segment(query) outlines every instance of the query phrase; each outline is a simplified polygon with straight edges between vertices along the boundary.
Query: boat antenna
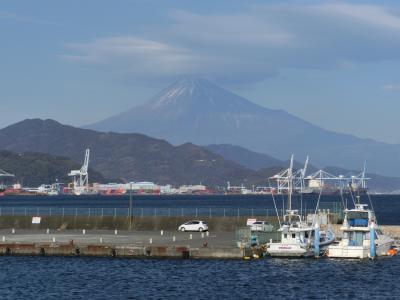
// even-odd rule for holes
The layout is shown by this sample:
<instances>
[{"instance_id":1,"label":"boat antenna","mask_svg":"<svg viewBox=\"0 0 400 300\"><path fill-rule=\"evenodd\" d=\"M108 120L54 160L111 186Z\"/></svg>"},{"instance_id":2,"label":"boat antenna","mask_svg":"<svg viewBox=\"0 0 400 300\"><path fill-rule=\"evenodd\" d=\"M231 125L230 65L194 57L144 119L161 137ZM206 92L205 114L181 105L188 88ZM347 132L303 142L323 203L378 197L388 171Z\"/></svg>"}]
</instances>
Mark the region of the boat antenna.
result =
<instances>
[{"instance_id":1,"label":"boat antenna","mask_svg":"<svg viewBox=\"0 0 400 300\"><path fill-rule=\"evenodd\" d=\"M351 183L349 183L349 189L352 201L353 201L354 207L356 206L355 198L354 197L353 192L353 188Z\"/></svg>"},{"instance_id":2,"label":"boat antenna","mask_svg":"<svg viewBox=\"0 0 400 300\"><path fill-rule=\"evenodd\" d=\"M273 191L271 189L271 193L274 205L278 220L279 224L279 227L281 227L281 224L279 215L275 199ZM268 183L271 188L271 186L270 179L268 177Z\"/></svg>"},{"instance_id":3,"label":"boat antenna","mask_svg":"<svg viewBox=\"0 0 400 300\"><path fill-rule=\"evenodd\" d=\"M301 183L300 203L300 214L302 217L303 213L303 189L305 189L305 180L304 180L307 170L309 160L309 156L307 155L305 163L303 169L301 171L301 180L300 185Z\"/></svg>"},{"instance_id":4,"label":"boat antenna","mask_svg":"<svg viewBox=\"0 0 400 300\"><path fill-rule=\"evenodd\" d=\"M343 185L341 179L342 181L343 175L339 175L339 180L340 194L342 202L343 208L343 209L347 209L347 202L346 205L344 199L343 194Z\"/></svg>"},{"instance_id":5,"label":"boat antenna","mask_svg":"<svg viewBox=\"0 0 400 300\"><path fill-rule=\"evenodd\" d=\"M293 163L294 155L292 154L290 162L290 165L288 171L288 210L292 210L292 179Z\"/></svg>"},{"instance_id":6,"label":"boat antenna","mask_svg":"<svg viewBox=\"0 0 400 300\"><path fill-rule=\"evenodd\" d=\"M373 205L371 197L367 189L366 192L369 202L371 206L372 211L374 212L375 218L375 223L378 224L376 214L375 216L375 211ZM362 179L362 188L366 189L365 180L366 166L367 161L365 161L364 164Z\"/></svg>"},{"instance_id":7,"label":"boat antenna","mask_svg":"<svg viewBox=\"0 0 400 300\"><path fill-rule=\"evenodd\" d=\"M323 190L321 187L319 194L316 207L315 209L312 225L314 226L316 220L314 219L316 219L317 211L319 207L320 199L321 199L322 191Z\"/></svg>"}]
</instances>

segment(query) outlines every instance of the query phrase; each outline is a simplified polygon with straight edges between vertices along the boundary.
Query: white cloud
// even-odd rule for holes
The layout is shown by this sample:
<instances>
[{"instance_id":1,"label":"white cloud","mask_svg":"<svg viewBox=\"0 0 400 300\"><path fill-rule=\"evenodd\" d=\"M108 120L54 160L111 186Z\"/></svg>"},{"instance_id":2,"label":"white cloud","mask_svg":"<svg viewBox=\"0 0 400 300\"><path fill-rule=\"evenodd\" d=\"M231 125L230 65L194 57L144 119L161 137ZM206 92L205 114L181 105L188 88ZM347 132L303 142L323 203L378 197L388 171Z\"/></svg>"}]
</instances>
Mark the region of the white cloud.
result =
<instances>
[{"instance_id":1,"label":"white cloud","mask_svg":"<svg viewBox=\"0 0 400 300\"><path fill-rule=\"evenodd\" d=\"M319 9L328 13L333 14L345 16L364 23L366 25L378 26L387 28L391 28L396 30L400 30L400 18L394 13L383 7L376 6L372 5L353 5L347 4L341 3L343 4L332 4L322 5Z\"/></svg>"},{"instance_id":2,"label":"white cloud","mask_svg":"<svg viewBox=\"0 0 400 300\"><path fill-rule=\"evenodd\" d=\"M208 77L217 81L254 82L276 75L283 68L340 68L353 66L355 62L364 62L400 59L400 19L397 12L381 6L345 4L322 4L309 6L291 5L272 5L253 7L240 14L202 15L184 11L175 11L170 14L171 24L163 28L153 29L141 37L136 34L129 36L106 37L67 45L66 53L62 55L65 60L102 68L122 76L144 79L170 79L183 74L191 74Z\"/></svg>"}]
</instances>

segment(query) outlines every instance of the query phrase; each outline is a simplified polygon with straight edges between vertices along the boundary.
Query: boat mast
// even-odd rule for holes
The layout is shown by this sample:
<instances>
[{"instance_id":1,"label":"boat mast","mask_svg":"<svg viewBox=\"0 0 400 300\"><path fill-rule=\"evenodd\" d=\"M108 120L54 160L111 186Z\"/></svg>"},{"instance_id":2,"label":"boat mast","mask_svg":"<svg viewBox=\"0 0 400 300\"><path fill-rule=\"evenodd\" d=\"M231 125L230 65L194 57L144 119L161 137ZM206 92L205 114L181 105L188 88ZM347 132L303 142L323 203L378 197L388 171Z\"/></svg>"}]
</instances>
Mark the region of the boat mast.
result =
<instances>
[{"instance_id":1,"label":"boat mast","mask_svg":"<svg viewBox=\"0 0 400 300\"><path fill-rule=\"evenodd\" d=\"M289 211L292 210L291 201L292 203L292 177L293 163L294 155L292 154L290 162L290 166L288 170L288 209Z\"/></svg>"}]
</instances>

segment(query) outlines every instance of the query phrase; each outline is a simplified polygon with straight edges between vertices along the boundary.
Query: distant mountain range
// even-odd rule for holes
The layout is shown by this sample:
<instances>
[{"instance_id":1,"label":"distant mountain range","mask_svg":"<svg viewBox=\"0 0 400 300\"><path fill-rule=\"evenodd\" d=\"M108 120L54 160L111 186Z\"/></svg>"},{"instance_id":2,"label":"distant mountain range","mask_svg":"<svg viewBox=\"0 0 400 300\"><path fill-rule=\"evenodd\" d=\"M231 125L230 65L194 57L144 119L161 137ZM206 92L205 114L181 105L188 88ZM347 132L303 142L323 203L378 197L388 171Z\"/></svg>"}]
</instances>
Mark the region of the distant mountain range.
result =
<instances>
[{"instance_id":1,"label":"distant mountain range","mask_svg":"<svg viewBox=\"0 0 400 300\"><path fill-rule=\"evenodd\" d=\"M220 155L226 159L233 161L253 170L257 170L265 168L278 167L286 167L289 165L282 160L280 160L275 158L269 155L255 152L244 148L243 147L225 144L218 145L215 144L211 145L205 146L205 148L212 152Z\"/></svg>"},{"instance_id":2,"label":"distant mountain range","mask_svg":"<svg viewBox=\"0 0 400 300\"><path fill-rule=\"evenodd\" d=\"M163 140L151 138L142 134L130 134L106 133L64 125L52 120L28 119L0 130L0 163L0 167L17 176L24 184L34 186L43 183L53 182L57 179L62 182L68 182L66 175L70 170L79 168L83 161L85 148L91 148L90 167L90 182L107 182L107 180L130 181L151 181L161 184L171 184L175 185L203 183L211 187L220 186L226 186L227 180L233 185L244 184L248 186L255 185L265 186L269 177L288 167L288 161L282 161L267 155L256 153L241 147L229 145L211 145L207 147L202 147L188 143L178 146L174 146ZM371 174L372 180L370 186L373 190L386 191L400 190L400 178L391 178ZM337 174L348 174L348 170L333 167L326 170ZM295 168L303 167L303 162L295 162ZM309 172L315 171L316 167L309 165Z\"/></svg>"},{"instance_id":3,"label":"distant mountain range","mask_svg":"<svg viewBox=\"0 0 400 300\"><path fill-rule=\"evenodd\" d=\"M66 183L71 179L66 176L72 170L80 169L81 165L66 157L52 155L44 153L35 153L31 152L15 153L3 150L0 153L0 168L3 169L9 173L14 174L17 181L25 186L36 187L42 184L49 184L57 182L55 181ZM92 169L89 169L90 179L95 182L100 182L105 181L105 178L98 172ZM13 178L2 178L7 183Z\"/></svg>"},{"instance_id":4,"label":"distant mountain range","mask_svg":"<svg viewBox=\"0 0 400 300\"><path fill-rule=\"evenodd\" d=\"M281 110L273 110L258 105L213 84L206 80L188 77L181 80L168 87L144 104L104 120L87 126L92 129L125 133L137 132L164 139L174 144L192 142L198 145L224 144L235 145L260 153L267 154L284 161L293 153L302 161L306 155L311 155L313 164L321 167L333 165L348 169L360 169L364 161L368 160L368 169L373 172L397 177L400 164L400 145L393 145L368 139L363 139L347 134L338 133L321 128ZM355 118L358 112L354 112Z\"/></svg>"},{"instance_id":5,"label":"distant mountain range","mask_svg":"<svg viewBox=\"0 0 400 300\"><path fill-rule=\"evenodd\" d=\"M129 134L105 133L63 125L53 120L30 119L12 125L0 130L0 149L17 152L39 152L70 157L76 162L83 162L85 148L91 148L90 166L101 173L106 178L115 178L124 181L152 181L162 184L196 184L201 183L212 186L217 185L226 186L226 180L234 184L265 184L266 178L266 171L259 173L224 158L201 147L188 143L178 146L174 146L165 141L153 138L140 134ZM8 172L14 172L10 164Z\"/></svg>"}]
</instances>

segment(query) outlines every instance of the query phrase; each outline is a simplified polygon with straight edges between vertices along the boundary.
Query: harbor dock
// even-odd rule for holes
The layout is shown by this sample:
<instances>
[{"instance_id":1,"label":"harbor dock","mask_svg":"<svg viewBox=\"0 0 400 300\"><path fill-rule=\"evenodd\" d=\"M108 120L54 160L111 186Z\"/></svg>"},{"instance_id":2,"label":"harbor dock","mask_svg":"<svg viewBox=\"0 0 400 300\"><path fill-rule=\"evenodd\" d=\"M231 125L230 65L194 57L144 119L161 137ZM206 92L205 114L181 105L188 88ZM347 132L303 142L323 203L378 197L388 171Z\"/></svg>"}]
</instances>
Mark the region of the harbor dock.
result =
<instances>
[{"instance_id":1,"label":"harbor dock","mask_svg":"<svg viewBox=\"0 0 400 300\"><path fill-rule=\"evenodd\" d=\"M197 232L132 231L104 231L69 230L61 232L54 231L39 232L35 230L13 230L1 230L0 255L26 255L59 256L84 256L129 257L143 258L147 257L168 258L219 258L240 259L245 255L244 250L237 247L235 243L235 235L231 232L205 232L201 233Z\"/></svg>"},{"instance_id":2,"label":"harbor dock","mask_svg":"<svg viewBox=\"0 0 400 300\"><path fill-rule=\"evenodd\" d=\"M238 259L254 254L261 254L261 250L255 247L249 254L249 249L239 248L236 242L235 231L187 232L182 232L170 230L90 230L83 229L79 230L22 229L0 229L0 255L82 256L89 256L130 258L183 258ZM389 234L396 239L398 245L400 238L400 226L382 226L383 231ZM340 225L334 225L333 229L337 233Z\"/></svg>"}]
</instances>

